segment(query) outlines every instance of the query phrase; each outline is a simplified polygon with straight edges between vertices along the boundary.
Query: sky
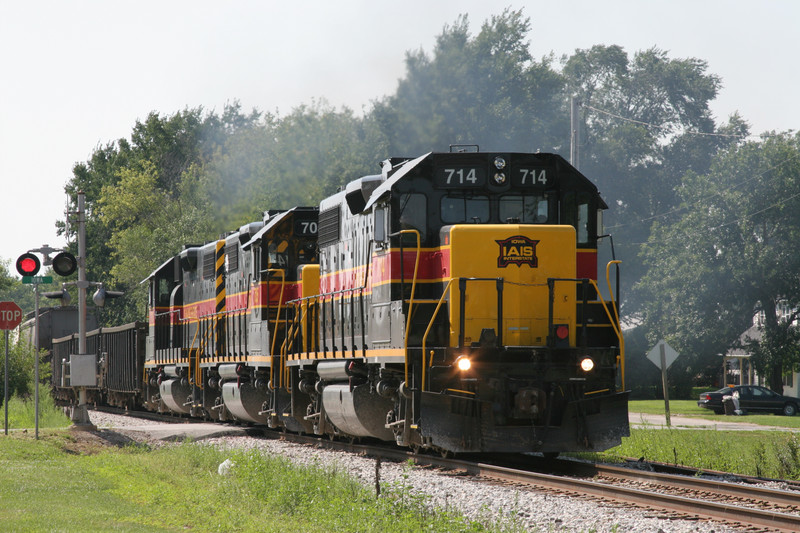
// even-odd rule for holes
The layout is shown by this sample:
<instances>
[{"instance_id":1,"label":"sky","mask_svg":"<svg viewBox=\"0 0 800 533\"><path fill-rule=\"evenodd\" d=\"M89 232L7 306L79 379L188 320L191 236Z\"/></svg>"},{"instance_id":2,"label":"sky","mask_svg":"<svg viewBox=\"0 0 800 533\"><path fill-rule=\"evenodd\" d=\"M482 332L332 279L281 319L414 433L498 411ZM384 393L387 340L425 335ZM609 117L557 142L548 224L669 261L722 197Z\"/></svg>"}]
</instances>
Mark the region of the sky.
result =
<instances>
[{"instance_id":1,"label":"sky","mask_svg":"<svg viewBox=\"0 0 800 533\"><path fill-rule=\"evenodd\" d=\"M668 52L669 58L698 58L708 62L708 72L721 76L723 87L711 108L718 123L736 111L752 125L752 132L800 130L800 107L791 103L800 83L799 52L800 2L793 0L507 0L406 0L397 3L380 0L135 0L43 0L30 2L0 0L0 181L3 201L0 210L0 260L10 261L10 272L19 254L46 244L59 249L68 243L56 234L55 221L64 219L67 198L64 189L76 163L87 161L96 148L130 135L134 124L154 111L165 117L189 107L221 112L226 104L239 100L245 112L254 108L286 116L295 107L323 99L337 108L346 106L357 112L368 110L372 102L393 93L405 72L405 53L422 49L431 55L436 37L461 14L468 14L472 33L477 35L483 22L507 8L520 9L531 19L530 52L537 60L552 53L558 58L598 44L622 46L630 55L655 46Z\"/></svg>"}]
</instances>

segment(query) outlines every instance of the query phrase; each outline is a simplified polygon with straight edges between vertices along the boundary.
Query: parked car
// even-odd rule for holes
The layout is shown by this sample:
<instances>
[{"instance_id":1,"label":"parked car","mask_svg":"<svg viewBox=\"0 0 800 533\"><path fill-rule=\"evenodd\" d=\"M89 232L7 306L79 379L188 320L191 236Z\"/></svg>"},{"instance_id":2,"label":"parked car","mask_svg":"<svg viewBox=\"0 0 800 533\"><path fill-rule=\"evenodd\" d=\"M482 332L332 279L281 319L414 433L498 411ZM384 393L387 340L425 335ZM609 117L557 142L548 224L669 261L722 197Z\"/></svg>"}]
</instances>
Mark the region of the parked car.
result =
<instances>
[{"instance_id":1,"label":"parked car","mask_svg":"<svg viewBox=\"0 0 800 533\"><path fill-rule=\"evenodd\" d=\"M800 407L800 398L791 397L778 394L762 386L750 385L741 385L733 387L726 387L719 390L700 394L698 406L712 410L717 414L724 414L723 396L732 396L737 390L739 394L739 409L745 412L756 413L770 412L790 416L795 415Z\"/></svg>"}]
</instances>

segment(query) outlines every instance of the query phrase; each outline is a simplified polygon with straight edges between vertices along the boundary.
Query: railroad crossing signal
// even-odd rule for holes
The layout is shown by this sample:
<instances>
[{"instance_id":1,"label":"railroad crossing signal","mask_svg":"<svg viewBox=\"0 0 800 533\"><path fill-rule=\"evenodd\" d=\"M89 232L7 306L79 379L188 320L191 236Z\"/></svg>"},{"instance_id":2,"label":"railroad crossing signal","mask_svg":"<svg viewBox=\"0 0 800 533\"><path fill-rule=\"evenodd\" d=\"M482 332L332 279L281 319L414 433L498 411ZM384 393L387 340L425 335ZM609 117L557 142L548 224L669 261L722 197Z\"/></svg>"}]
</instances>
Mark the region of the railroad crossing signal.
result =
<instances>
[{"instance_id":1,"label":"railroad crossing signal","mask_svg":"<svg viewBox=\"0 0 800 533\"><path fill-rule=\"evenodd\" d=\"M57 254L51 261L48 254L56 250L46 247L24 253L17 259L16 268L19 274L23 276L23 280L34 278L34 281L27 281L27 283L35 282L35 277L39 271L41 266L41 260L32 252L39 252L44 254L45 260L45 265L52 265L54 272L60 276L68 276L75 272L77 268L77 261L74 255L68 252L63 251Z\"/></svg>"},{"instance_id":2,"label":"railroad crossing signal","mask_svg":"<svg viewBox=\"0 0 800 533\"><path fill-rule=\"evenodd\" d=\"M35 254L29 252L23 254L17 259L16 268L19 274L24 277L31 276L35 276L40 269L41 263L39 259Z\"/></svg>"},{"instance_id":3,"label":"railroad crossing signal","mask_svg":"<svg viewBox=\"0 0 800 533\"><path fill-rule=\"evenodd\" d=\"M55 273L61 276L68 276L73 273L74 273L77 268L77 261L74 255L68 252L61 252L55 256L52 261L52 267Z\"/></svg>"},{"instance_id":4,"label":"railroad crossing signal","mask_svg":"<svg viewBox=\"0 0 800 533\"><path fill-rule=\"evenodd\" d=\"M23 317L23 313L20 307L14 301L2 301L0 304L0 330L11 330L16 328L21 322Z\"/></svg>"}]
</instances>

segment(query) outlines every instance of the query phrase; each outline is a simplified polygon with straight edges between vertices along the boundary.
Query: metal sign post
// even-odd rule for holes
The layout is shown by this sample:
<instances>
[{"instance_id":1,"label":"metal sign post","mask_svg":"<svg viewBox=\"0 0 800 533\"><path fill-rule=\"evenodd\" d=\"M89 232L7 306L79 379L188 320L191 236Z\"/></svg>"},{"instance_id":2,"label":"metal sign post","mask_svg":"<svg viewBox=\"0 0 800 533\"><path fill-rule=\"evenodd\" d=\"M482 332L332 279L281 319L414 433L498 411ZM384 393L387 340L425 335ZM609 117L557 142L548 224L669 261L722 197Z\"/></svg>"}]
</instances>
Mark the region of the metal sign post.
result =
<instances>
[{"instance_id":1,"label":"metal sign post","mask_svg":"<svg viewBox=\"0 0 800 533\"><path fill-rule=\"evenodd\" d=\"M8 330L5 330L5 354L4 377L4 414L5 412L4 423L5 435L8 435L8 415L9 385L9 375L8 377L9 369L9 334Z\"/></svg>"},{"instance_id":2,"label":"metal sign post","mask_svg":"<svg viewBox=\"0 0 800 533\"><path fill-rule=\"evenodd\" d=\"M666 425L671 428L667 371L668 367L673 363L678 356L677 352L662 339L651 350L647 355L648 359L661 369L662 375L662 385L665 404L665 409Z\"/></svg>"},{"instance_id":3,"label":"metal sign post","mask_svg":"<svg viewBox=\"0 0 800 533\"><path fill-rule=\"evenodd\" d=\"M4 423L5 435L8 435L8 411L9 389L9 330L14 329L19 325L22 319L23 315L22 311L16 303L12 301L0 302L0 329L5 330L5 353L4 376L4 413L5 411Z\"/></svg>"}]
</instances>

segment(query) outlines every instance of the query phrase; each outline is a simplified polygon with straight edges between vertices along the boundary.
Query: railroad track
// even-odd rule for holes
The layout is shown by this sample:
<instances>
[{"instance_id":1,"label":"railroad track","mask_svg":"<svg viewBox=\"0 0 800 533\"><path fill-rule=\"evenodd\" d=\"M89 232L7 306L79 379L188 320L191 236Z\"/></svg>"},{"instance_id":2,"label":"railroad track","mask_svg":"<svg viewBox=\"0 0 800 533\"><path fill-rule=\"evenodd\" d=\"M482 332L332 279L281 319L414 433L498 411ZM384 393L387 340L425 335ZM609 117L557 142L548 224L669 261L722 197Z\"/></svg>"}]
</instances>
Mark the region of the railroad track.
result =
<instances>
[{"instance_id":1,"label":"railroad track","mask_svg":"<svg viewBox=\"0 0 800 533\"><path fill-rule=\"evenodd\" d=\"M566 460L546 461L539 457L507 456L492 464L466 458L453 459L415 453L387 445L362 444L325 439L320 437L270 431L265 429L265 438L280 438L293 442L349 452L394 461L413 460L416 464L465 473L475 477L502 483L511 483L523 490L540 490L601 500L617 505L638 507L651 510L655 516L675 519L712 520L730 527L759 531L800 532L800 492L797 484L789 482L784 489L770 488L754 484L755 479L732 475L728 477L747 483L734 483L721 478L722 472L709 476L687 469L689 475L650 471L646 463L635 468L602 464L592 464ZM185 423L188 419L147 413L143 418L160 421ZM105 410L116 414L141 415L113 410Z\"/></svg>"}]
</instances>

